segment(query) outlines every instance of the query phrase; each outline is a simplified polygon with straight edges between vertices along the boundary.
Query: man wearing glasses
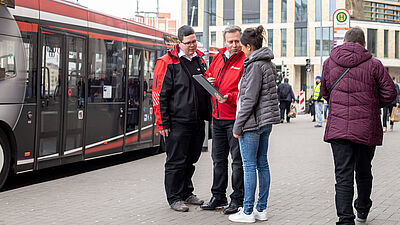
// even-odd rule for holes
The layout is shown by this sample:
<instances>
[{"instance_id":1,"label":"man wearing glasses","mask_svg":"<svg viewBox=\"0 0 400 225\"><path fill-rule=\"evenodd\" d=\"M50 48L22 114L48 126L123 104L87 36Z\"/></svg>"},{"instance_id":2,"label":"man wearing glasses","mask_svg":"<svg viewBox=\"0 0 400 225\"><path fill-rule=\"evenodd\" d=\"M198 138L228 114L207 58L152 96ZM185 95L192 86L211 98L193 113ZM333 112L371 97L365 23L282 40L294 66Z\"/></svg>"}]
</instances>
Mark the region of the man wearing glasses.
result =
<instances>
[{"instance_id":1,"label":"man wearing glasses","mask_svg":"<svg viewBox=\"0 0 400 225\"><path fill-rule=\"evenodd\" d=\"M195 170L194 164L197 162L200 156L203 142L205 137L205 125L204 120L210 120L212 107L211 106L210 95L193 79L192 75L199 74L204 74L206 70L206 62L202 57L204 54L197 49L197 42L195 33L192 27L185 25L178 29L178 34L179 44L175 45L173 50L168 52L157 61L154 72L153 87L153 106L156 119L157 128L160 133L165 139L167 159L165 165L165 189L169 205L174 210L184 212L189 210L188 204L200 205L205 202L193 194L194 189L192 181L192 177Z\"/></svg>"}]
</instances>

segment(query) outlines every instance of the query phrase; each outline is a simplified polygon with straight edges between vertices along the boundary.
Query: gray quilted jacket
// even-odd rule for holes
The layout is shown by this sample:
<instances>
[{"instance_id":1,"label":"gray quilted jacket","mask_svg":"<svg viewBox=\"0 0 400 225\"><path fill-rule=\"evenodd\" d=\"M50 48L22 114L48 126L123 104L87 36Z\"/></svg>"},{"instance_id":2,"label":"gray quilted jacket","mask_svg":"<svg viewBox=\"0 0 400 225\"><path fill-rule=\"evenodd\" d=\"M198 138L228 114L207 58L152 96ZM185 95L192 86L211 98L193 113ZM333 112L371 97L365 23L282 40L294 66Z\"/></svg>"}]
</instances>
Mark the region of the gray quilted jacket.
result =
<instances>
[{"instance_id":1,"label":"gray quilted jacket","mask_svg":"<svg viewBox=\"0 0 400 225\"><path fill-rule=\"evenodd\" d=\"M279 123L278 99L276 85L276 70L275 65L270 61L274 58L273 53L269 48L263 47L252 53L244 62L244 71L240 85L239 97L238 100L238 110L233 130L235 134L240 135L244 132L257 130L262 127L269 124L275 124Z\"/></svg>"}]
</instances>

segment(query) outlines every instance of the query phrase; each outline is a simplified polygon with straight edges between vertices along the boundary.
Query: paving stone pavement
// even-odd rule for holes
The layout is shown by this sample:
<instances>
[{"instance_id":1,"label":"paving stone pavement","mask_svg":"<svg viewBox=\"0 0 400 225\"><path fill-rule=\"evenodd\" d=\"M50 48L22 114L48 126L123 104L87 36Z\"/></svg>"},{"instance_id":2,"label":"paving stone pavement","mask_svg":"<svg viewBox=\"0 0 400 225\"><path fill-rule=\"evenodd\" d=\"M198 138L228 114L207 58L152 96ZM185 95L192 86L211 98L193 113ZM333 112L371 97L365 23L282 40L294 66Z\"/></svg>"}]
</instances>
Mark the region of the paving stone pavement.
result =
<instances>
[{"instance_id":1,"label":"paving stone pavement","mask_svg":"<svg viewBox=\"0 0 400 225\"><path fill-rule=\"evenodd\" d=\"M163 181L163 173L165 153L146 158L88 172L0 192L0 224L232 224L221 211L203 211L197 206L190 206L190 211L186 213L179 213L171 210L166 202ZM268 221L262 222L258 220L256 224L335 224L336 214L334 204L334 185L333 162L330 146L322 141L324 128L314 128L309 115L300 115L289 124L286 123L274 126L270 139L269 158L271 174L271 186L268 204ZM389 224L400 224L400 127L395 127L395 131L386 133L383 147L378 147L373 162L374 182L372 198L374 202L367 223L372 225ZM194 178L195 192L199 197L207 201L211 198L210 191L212 179L212 162L209 151L203 153L196 167ZM228 196L232 190L228 186Z\"/></svg>"}]
</instances>

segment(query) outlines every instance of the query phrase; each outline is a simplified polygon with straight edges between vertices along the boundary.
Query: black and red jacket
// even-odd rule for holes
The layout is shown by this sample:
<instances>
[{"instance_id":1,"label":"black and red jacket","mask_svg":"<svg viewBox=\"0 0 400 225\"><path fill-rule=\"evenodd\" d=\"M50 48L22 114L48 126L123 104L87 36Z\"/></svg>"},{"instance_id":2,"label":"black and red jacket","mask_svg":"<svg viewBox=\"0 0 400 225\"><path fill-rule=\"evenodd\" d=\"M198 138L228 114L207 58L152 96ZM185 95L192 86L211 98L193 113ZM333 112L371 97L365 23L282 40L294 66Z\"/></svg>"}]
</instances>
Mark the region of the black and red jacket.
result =
<instances>
[{"instance_id":1,"label":"black and red jacket","mask_svg":"<svg viewBox=\"0 0 400 225\"><path fill-rule=\"evenodd\" d=\"M199 94L194 85L199 85L192 77L186 66L184 66L178 56L179 46L175 44L173 51L169 51L163 56L158 59L154 71L152 94L153 102L153 107L156 119L156 123L158 130L169 129L172 122L191 123L202 119L206 120L210 120L211 116L211 101L207 100L207 113L206 118L199 118L198 99ZM204 54L200 51L196 50L197 57L192 59L197 61L201 69L200 73L204 74L207 68L205 60L202 58ZM205 98L209 98L208 93ZM204 97L206 95L200 95Z\"/></svg>"},{"instance_id":2,"label":"black and red jacket","mask_svg":"<svg viewBox=\"0 0 400 225\"><path fill-rule=\"evenodd\" d=\"M228 95L228 99L226 103L220 103L215 99L213 97L213 111L212 115L215 119L224 120L236 120L236 105L238 93L238 85L242 76L243 72L243 62L246 58L245 54L241 51L231 56L227 59L224 54L228 50L225 48L221 48L219 52L214 58L209 68L205 75L208 79L210 72L212 77L216 79L216 88L224 95Z\"/></svg>"}]
</instances>

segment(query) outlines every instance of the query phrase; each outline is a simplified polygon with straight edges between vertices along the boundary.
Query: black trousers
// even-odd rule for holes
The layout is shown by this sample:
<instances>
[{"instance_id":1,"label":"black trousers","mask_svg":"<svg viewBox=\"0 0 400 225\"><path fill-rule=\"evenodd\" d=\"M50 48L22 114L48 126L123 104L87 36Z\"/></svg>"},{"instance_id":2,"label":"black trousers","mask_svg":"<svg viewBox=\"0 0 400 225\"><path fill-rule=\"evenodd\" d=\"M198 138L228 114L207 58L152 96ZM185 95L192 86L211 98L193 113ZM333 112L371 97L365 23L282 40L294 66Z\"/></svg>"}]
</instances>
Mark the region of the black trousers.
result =
<instances>
[{"instance_id":1,"label":"black trousers","mask_svg":"<svg viewBox=\"0 0 400 225\"><path fill-rule=\"evenodd\" d=\"M228 155L231 154L232 162L232 175L231 179L233 192L230 196L231 200L240 205L243 203L244 193L243 168L238 139L234 138L232 130L234 124L234 120L219 120L213 118L213 137L212 148L213 170L213 184L211 190L214 197L221 200L226 200L226 192L228 181Z\"/></svg>"},{"instance_id":2,"label":"black trousers","mask_svg":"<svg viewBox=\"0 0 400 225\"><path fill-rule=\"evenodd\" d=\"M198 122L190 123L171 123L171 131L168 137L166 137L166 152L167 156L165 166L165 187L168 203L171 204L176 201L183 200L192 195L194 190L192 179L195 169L194 165L198 160L200 156L205 135L205 124L203 120Z\"/></svg>"},{"instance_id":3,"label":"black trousers","mask_svg":"<svg viewBox=\"0 0 400 225\"><path fill-rule=\"evenodd\" d=\"M368 214L372 204L370 197L372 189L372 180L373 178L371 170L371 162L374 156L376 146L368 146L354 143L347 140L333 140L331 143L334 159L336 183L335 188L336 193L335 198L337 214L340 220L335 224L355 224L354 220L355 216L353 210L352 204L354 193L354 170L356 173L357 192L358 196L354 203L354 206L357 212Z\"/></svg>"},{"instance_id":4,"label":"black trousers","mask_svg":"<svg viewBox=\"0 0 400 225\"><path fill-rule=\"evenodd\" d=\"M391 104L383 108L383 127L387 127L387 120L390 119L392 112L392 110L394 106L395 105ZM390 123L390 125L393 125L394 124L391 120ZM389 119L388 117L389 115Z\"/></svg>"},{"instance_id":5,"label":"black trousers","mask_svg":"<svg viewBox=\"0 0 400 225\"><path fill-rule=\"evenodd\" d=\"M279 108L280 106L280 117L283 121L285 113L286 115L286 119L289 123L290 120L290 117L288 117L288 114L290 111L291 102L289 101L280 101ZM286 110L286 114L285 112Z\"/></svg>"}]
</instances>

